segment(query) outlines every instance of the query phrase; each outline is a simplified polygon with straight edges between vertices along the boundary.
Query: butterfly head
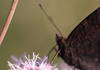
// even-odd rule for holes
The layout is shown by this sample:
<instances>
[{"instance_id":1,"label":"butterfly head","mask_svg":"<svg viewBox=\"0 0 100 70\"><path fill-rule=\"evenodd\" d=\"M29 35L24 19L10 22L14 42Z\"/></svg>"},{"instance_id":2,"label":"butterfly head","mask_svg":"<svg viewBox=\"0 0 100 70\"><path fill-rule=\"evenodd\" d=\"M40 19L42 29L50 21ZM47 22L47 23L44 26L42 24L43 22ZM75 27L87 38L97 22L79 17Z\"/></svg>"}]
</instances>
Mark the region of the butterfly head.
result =
<instances>
[{"instance_id":1,"label":"butterfly head","mask_svg":"<svg viewBox=\"0 0 100 70\"><path fill-rule=\"evenodd\" d=\"M58 47L57 51L60 51L59 55L62 56L61 54L63 53L64 54L65 53L64 50L66 46L66 43L65 40L66 42L65 38L56 34L56 40Z\"/></svg>"}]
</instances>

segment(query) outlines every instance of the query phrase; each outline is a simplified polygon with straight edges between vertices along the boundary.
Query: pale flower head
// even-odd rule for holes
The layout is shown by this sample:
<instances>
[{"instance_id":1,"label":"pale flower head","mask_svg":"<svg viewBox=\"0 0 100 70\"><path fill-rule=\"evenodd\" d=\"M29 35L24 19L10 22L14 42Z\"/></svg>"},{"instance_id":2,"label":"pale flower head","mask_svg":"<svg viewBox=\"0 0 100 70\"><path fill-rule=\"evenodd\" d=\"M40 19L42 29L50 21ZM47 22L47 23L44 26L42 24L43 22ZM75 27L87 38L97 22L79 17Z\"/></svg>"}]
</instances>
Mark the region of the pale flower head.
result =
<instances>
[{"instance_id":1,"label":"pale flower head","mask_svg":"<svg viewBox=\"0 0 100 70\"><path fill-rule=\"evenodd\" d=\"M69 65L63 61L60 63L59 69L60 67L60 70L81 70L77 68L76 68L73 66Z\"/></svg>"},{"instance_id":2,"label":"pale flower head","mask_svg":"<svg viewBox=\"0 0 100 70\"><path fill-rule=\"evenodd\" d=\"M13 62L8 61L9 70L58 70L58 68L56 68L56 66L48 62L48 58L47 57L41 58L37 55L36 56L33 52L33 55L31 59L29 54L27 57L26 55L22 58L18 59L14 57L13 58Z\"/></svg>"}]
</instances>

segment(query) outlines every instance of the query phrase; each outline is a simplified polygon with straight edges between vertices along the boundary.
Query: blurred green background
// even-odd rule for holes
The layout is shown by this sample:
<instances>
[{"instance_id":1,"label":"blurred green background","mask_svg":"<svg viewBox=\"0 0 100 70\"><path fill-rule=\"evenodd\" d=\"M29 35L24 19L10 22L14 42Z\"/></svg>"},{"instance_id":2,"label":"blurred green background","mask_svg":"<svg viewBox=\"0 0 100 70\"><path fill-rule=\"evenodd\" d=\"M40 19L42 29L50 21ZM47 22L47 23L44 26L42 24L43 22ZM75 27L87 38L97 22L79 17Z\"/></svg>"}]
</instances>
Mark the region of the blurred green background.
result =
<instances>
[{"instance_id":1,"label":"blurred green background","mask_svg":"<svg viewBox=\"0 0 100 70\"><path fill-rule=\"evenodd\" d=\"M41 57L42 55L46 55L51 48L56 44L55 38L55 34L58 33L57 31L52 25L44 14L42 10L39 8L38 3L41 3L44 7L47 13L53 18L55 23L59 28L61 31L63 35L66 39L69 34L75 27L77 25L87 16L97 8L100 7L100 1L98 0L19 0L19 2L14 16L7 34L1 46L0 47L0 70L8 70L7 61L11 58L9 57L13 55L16 56L20 56L26 53L32 54L32 52L39 53L40 53ZM0 0L0 28L1 30L2 26L5 22L7 16L10 10L13 0ZM56 60L59 61L58 57Z\"/></svg>"}]
</instances>

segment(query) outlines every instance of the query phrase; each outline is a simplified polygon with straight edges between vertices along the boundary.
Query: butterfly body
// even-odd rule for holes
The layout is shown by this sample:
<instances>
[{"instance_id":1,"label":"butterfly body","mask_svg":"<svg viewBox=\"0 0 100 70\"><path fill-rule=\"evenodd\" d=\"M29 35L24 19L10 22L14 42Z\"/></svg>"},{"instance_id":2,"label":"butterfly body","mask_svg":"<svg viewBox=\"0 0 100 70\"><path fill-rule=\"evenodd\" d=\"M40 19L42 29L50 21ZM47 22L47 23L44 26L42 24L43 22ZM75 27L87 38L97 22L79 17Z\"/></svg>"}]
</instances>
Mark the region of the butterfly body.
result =
<instances>
[{"instance_id":1,"label":"butterfly body","mask_svg":"<svg viewBox=\"0 0 100 70\"><path fill-rule=\"evenodd\" d=\"M81 70L100 70L100 8L99 8L96 10L81 22L71 33L68 37L67 39L59 36L57 34L56 39L59 49L57 50L60 50L59 56L68 64L71 65L73 65Z\"/></svg>"}]
</instances>

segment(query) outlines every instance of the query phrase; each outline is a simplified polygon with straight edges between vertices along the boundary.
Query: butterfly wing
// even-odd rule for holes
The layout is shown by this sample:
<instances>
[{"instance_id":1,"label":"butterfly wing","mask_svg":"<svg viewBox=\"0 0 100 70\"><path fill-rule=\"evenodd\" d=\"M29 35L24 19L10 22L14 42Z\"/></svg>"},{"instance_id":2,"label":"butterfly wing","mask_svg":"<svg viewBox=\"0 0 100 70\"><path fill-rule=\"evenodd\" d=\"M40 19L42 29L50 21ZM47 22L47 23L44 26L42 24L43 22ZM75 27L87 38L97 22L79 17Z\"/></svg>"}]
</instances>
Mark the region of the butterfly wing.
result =
<instances>
[{"instance_id":1,"label":"butterfly wing","mask_svg":"<svg viewBox=\"0 0 100 70\"><path fill-rule=\"evenodd\" d=\"M57 42L60 48L63 47L61 50L60 55L66 63L67 63L71 65L78 65L76 66L82 70L100 70L100 7L96 10L82 21L71 33L65 41L66 43L66 45L62 44L65 42L60 41L59 42L57 38Z\"/></svg>"}]
</instances>

